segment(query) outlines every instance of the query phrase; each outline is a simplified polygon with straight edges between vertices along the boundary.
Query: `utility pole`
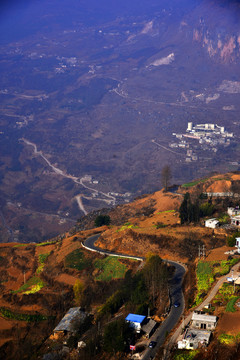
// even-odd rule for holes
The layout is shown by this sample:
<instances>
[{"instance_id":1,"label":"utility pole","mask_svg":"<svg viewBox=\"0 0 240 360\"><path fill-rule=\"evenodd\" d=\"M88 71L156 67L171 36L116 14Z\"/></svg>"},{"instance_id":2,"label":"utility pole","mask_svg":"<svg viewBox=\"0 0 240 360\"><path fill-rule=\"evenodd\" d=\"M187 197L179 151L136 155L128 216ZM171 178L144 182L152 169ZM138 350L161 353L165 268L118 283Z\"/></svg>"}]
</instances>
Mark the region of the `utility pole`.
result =
<instances>
[{"instance_id":1,"label":"utility pole","mask_svg":"<svg viewBox=\"0 0 240 360\"><path fill-rule=\"evenodd\" d=\"M205 245L199 245L198 252L199 260L202 256L203 258L203 260L206 256L206 252Z\"/></svg>"},{"instance_id":2,"label":"utility pole","mask_svg":"<svg viewBox=\"0 0 240 360\"><path fill-rule=\"evenodd\" d=\"M202 253L204 259L206 255L205 250L205 245L203 245L202 248Z\"/></svg>"},{"instance_id":3,"label":"utility pole","mask_svg":"<svg viewBox=\"0 0 240 360\"><path fill-rule=\"evenodd\" d=\"M185 318L183 314L182 328L183 331L185 327Z\"/></svg>"},{"instance_id":4,"label":"utility pole","mask_svg":"<svg viewBox=\"0 0 240 360\"><path fill-rule=\"evenodd\" d=\"M201 257L201 246L199 245L198 254L199 260Z\"/></svg>"}]
</instances>

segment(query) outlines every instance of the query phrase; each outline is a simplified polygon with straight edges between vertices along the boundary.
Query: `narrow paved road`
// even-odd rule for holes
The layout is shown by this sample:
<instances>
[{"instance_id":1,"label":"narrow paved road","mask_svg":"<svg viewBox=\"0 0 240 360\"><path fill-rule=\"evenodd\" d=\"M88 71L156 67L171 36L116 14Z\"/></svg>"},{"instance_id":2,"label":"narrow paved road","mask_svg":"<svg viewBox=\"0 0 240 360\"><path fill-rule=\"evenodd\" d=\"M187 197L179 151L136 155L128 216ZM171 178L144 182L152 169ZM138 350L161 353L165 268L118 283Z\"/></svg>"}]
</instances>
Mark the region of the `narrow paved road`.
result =
<instances>
[{"instance_id":1,"label":"narrow paved road","mask_svg":"<svg viewBox=\"0 0 240 360\"><path fill-rule=\"evenodd\" d=\"M231 277L232 275L232 271L235 272L239 267L239 263L238 263L233 266L228 274L221 277L216 283L210 291L208 295L202 303L197 307L193 310L199 311L203 309L205 305L209 304L213 298L214 298L217 293L219 289L223 284L223 283L227 281L227 277ZM182 329L184 328L186 324L190 322L191 318L192 318L193 312L191 312L182 322L172 336L169 342L169 347L170 347L175 343L176 343L178 337L181 333Z\"/></svg>"},{"instance_id":2,"label":"narrow paved road","mask_svg":"<svg viewBox=\"0 0 240 360\"><path fill-rule=\"evenodd\" d=\"M86 185L83 181L83 178L79 178L75 176L68 174L62 170L53 165L47 158L41 150L38 150L36 144L24 138L22 138L18 141L22 141L33 148L34 155L41 157L48 165L53 171L55 173L60 176L64 177L71 180L77 184L80 185L86 189L87 189L98 196L99 196L99 194L104 196L104 198L94 198L94 200L99 200L107 203L108 205L116 202L116 198L115 197L111 195L95 189ZM77 195L79 196L75 196L75 198L79 206L79 208L86 216L87 212L85 209L81 200L81 198L85 198L86 197L82 194ZM87 197L88 201L89 199L93 200L93 198L91 197Z\"/></svg>"},{"instance_id":3,"label":"narrow paved road","mask_svg":"<svg viewBox=\"0 0 240 360\"><path fill-rule=\"evenodd\" d=\"M151 340L156 341L158 345L153 349L147 348L144 353L142 360L154 359L155 356L158 350L163 344L167 335L174 327L178 322L184 311L185 305L182 289L182 282L186 270L184 266L176 262L168 260L163 260L176 268L175 272L172 278L169 282L169 294L171 303L169 315L156 331L151 338ZM226 280L227 282L227 277L231 277L233 272L237 271L239 268L239 262L233 266L228 274L221 277L213 287L204 301L196 308L193 310L202 310L204 306L211 302L211 301L217 293L219 289ZM94 245L95 242L101 234L97 234L86 239L83 246L89 250L98 252L102 254L114 256L119 256L136 259L142 261L146 259L143 257L136 257L128 255L113 253L111 251L100 249ZM168 351L177 340L177 339L185 325L190 322L193 312L191 312L182 322L178 327L170 339L166 347L164 359L168 359ZM180 307L173 307L176 302L180 303Z\"/></svg>"},{"instance_id":4,"label":"narrow paved road","mask_svg":"<svg viewBox=\"0 0 240 360\"><path fill-rule=\"evenodd\" d=\"M100 233L95 235L94 235L86 239L82 245L82 246L91 251L97 252L104 255L114 256L126 258L133 259L141 261L144 261L145 258L143 257L133 256L120 253L118 253L112 252L108 250L104 250L95 246L94 244L100 236L101 235Z\"/></svg>"},{"instance_id":5,"label":"narrow paved road","mask_svg":"<svg viewBox=\"0 0 240 360\"><path fill-rule=\"evenodd\" d=\"M182 289L182 281L186 270L184 266L176 262L173 261L163 260L175 267L175 271L172 277L169 282L169 294L171 303L170 306L170 310L169 314L165 320L155 332L151 339L152 340L157 342L157 346L153 349L147 348L144 353L142 360L147 360L154 357L159 349L163 344L165 340L167 334L172 330L179 320L184 310L185 305L184 300ZM86 239L83 245L86 248L91 251L99 252L99 253L112 256L121 256L121 257L137 259L137 260L144 261L145 257L137 257L129 255L125 255L120 253L114 253L110 251L101 249L95 246L94 244L101 234L97 234ZM177 302L181 303L179 307L174 307L174 304Z\"/></svg>"}]
</instances>

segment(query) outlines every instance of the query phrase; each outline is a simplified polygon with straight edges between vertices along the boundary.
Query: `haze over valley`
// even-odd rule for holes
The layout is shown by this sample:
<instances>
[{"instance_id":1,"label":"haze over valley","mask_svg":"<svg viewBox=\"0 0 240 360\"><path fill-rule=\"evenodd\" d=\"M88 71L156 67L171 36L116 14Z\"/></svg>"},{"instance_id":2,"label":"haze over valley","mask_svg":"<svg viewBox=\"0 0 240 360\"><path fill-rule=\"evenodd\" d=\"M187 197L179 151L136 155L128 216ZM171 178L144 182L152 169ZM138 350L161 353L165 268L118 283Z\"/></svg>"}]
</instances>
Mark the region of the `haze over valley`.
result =
<instances>
[{"instance_id":1,"label":"haze over valley","mask_svg":"<svg viewBox=\"0 0 240 360\"><path fill-rule=\"evenodd\" d=\"M0 100L0 136L1 158L0 167L1 241L38 241L52 237L67 230L81 217L94 210L127 202L139 195L155 191L162 187L160 174L164 165L168 164L172 171L172 183L178 184L208 175L212 172L224 172L238 170L240 90L239 68L240 46L239 3L232 1L171 1L141 1L121 2L114 4L110 1L49 1L12 2L2 5L0 47ZM196 126L200 124L214 124L225 129L219 136L204 134L200 138L186 137L189 122Z\"/></svg>"}]
</instances>

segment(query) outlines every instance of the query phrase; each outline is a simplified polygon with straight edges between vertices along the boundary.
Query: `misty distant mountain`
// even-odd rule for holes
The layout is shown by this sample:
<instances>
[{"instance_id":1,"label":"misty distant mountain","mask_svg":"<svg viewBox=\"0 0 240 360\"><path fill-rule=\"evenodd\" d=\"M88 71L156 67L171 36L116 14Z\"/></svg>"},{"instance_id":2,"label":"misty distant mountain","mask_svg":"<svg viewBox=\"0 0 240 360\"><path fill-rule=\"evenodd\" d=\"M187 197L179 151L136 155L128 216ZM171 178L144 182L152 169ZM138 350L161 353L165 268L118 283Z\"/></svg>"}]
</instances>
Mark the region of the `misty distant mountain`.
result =
<instances>
[{"instance_id":1,"label":"misty distant mountain","mask_svg":"<svg viewBox=\"0 0 240 360\"><path fill-rule=\"evenodd\" d=\"M89 211L128 201L137 195L161 188L161 168L168 163L172 171L172 183L180 183L215 172L238 170L240 90L239 68L240 48L240 7L238 1L123 1L97 0L83 1L30 0L26 1L6 1L1 3L0 34L0 145L1 149L0 176L1 227L2 241L36 241L53 236L68 229L75 220ZM215 124L225 129L223 134L198 139L185 131L189 122L196 124Z\"/></svg>"}]
</instances>

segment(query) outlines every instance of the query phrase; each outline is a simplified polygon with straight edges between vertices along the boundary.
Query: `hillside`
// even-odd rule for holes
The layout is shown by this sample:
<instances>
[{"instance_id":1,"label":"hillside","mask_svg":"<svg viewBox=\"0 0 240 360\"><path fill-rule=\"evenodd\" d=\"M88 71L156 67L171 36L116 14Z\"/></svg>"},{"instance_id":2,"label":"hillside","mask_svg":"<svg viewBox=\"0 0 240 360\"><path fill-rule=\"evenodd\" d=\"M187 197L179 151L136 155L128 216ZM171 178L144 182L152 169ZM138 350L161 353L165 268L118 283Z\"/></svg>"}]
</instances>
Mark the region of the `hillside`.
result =
<instances>
[{"instance_id":1,"label":"hillside","mask_svg":"<svg viewBox=\"0 0 240 360\"><path fill-rule=\"evenodd\" d=\"M36 359L39 353L47 351L47 346L51 346L48 339L54 328L68 309L77 304L74 286L80 280L83 290L80 304L90 311L96 321L99 307L124 283L124 277L128 269L135 275L140 266L138 262L125 259L116 259L112 262L98 254L83 249L80 243L88 237L96 233L102 232L97 244L101 248L132 255L147 256L151 254L158 254L161 258L181 261L188 266L188 271L184 285L186 301L196 295L195 265L197 261L199 246L205 245L207 257L205 261L217 261L228 260L228 255L223 253L232 248L226 247L226 238L229 234L229 230L219 229L210 229L203 226L203 218L196 224L181 224L178 211L185 193L189 191L193 200L199 197L203 193L232 192L237 193L240 177L239 173L230 173L223 175L216 175L187 184L182 185L175 193L169 193L162 190L139 198L131 203L106 210L111 219L111 225L98 228L94 228L94 221L95 213L86 217L62 237L38 244L25 244L13 243L0 245L0 320L0 356L6 359L30 359L33 353ZM214 216L221 216L227 205L237 203L238 199L232 196L219 199L198 200L204 202L211 201L214 205ZM161 301L157 298L154 312L160 316L163 310L168 303L168 297L164 295ZM133 304L121 307L121 314L133 308ZM78 230L84 226L86 230ZM224 318L221 324L223 329ZM237 327L235 332L240 331Z\"/></svg>"}]
</instances>

